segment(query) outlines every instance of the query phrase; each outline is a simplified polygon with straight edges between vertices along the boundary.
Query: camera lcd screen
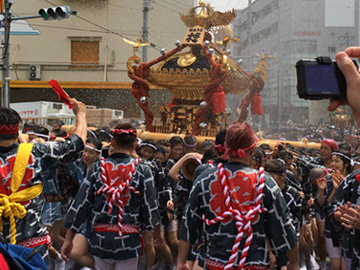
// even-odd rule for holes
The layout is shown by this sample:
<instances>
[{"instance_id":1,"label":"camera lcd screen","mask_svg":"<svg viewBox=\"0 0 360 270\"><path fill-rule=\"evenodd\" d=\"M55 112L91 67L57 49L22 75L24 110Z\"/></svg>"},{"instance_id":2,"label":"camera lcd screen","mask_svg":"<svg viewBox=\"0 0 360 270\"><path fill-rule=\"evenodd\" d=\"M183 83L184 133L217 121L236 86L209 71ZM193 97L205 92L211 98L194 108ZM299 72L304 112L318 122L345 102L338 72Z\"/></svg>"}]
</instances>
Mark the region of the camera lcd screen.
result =
<instances>
[{"instance_id":1,"label":"camera lcd screen","mask_svg":"<svg viewBox=\"0 0 360 270\"><path fill-rule=\"evenodd\" d=\"M325 95L323 94L336 95L340 95L339 83L337 79L337 75L336 68L334 64L330 65L307 65L305 69L306 83L308 94L318 94Z\"/></svg>"}]
</instances>

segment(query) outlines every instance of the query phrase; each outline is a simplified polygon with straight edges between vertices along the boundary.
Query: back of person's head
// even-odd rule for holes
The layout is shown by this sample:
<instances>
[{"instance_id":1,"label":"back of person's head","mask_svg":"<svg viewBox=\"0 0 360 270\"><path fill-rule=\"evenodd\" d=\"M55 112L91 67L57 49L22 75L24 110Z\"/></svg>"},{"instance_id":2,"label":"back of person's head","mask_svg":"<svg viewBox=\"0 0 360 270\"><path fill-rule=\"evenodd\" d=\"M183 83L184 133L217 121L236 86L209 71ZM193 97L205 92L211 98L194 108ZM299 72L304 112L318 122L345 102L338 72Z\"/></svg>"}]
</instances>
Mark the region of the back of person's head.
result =
<instances>
[{"instance_id":1,"label":"back of person's head","mask_svg":"<svg viewBox=\"0 0 360 270\"><path fill-rule=\"evenodd\" d=\"M123 124L118 124L113 131L113 138L115 145L116 146L129 149L130 151L133 147L136 141L137 135L136 130L132 124L128 123L121 123Z\"/></svg>"},{"instance_id":2,"label":"back of person's head","mask_svg":"<svg viewBox=\"0 0 360 270\"><path fill-rule=\"evenodd\" d=\"M280 151L279 151L278 155L280 159L285 160L283 161L289 160L293 158L293 155L287 151L286 150L282 150Z\"/></svg>"},{"instance_id":3,"label":"back of person's head","mask_svg":"<svg viewBox=\"0 0 360 270\"><path fill-rule=\"evenodd\" d=\"M19 125L22 121L20 115L14 110L10 108L2 107L0 107L0 140L8 140L15 139L18 137Z\"/></svg>"},{"instance_id":4,"label":"back of person's head","mask_svg":"<svg viewBox=\"0 0 360 270\"><path fill-rule=\"evenodd\" d=\"M97 138L103 142L107 142L107 143L111 142L112 134L112 129L108 128L110 127L102 126L104 127L99 127L95 132L95 133L97 136Z\"/></svg>"},{"instance_id":5,"label":"back of person's head","mask_svg":"<svg viewBox=\"0 0 360 270\"><path fill-rule=\"evenodd\" d=\"M208 162L209 161L215 160L217 157L215 153L214 149L211 149L209 150L204 153L202 158L201 161L203 164Z\"/></svg>"},{"instance_id":6,"label":"back of person's head","mask_svg":"<svg viewBox=\"0 0 360 270\"><path fill-rule=\"evenodd\" d=\"M196 147L197 143L197 138L195 136L188 134L190 135L186 135L183 140L184 141L184 145L188 147Z\"/></svg>"},{"instance_id":7,"label":"back of person's head","mask_svg":"<svg viewBox=\"0 0 360 270\"><path fill-rule=\"evenodd\" d=\"M272 151L273 150L271 146L268 144L264 143L260 145L259 144L259 148L261 148L267 151Z\"/></svg>"},{"instance_id":8,"label":"back of person's head","mask_svg":"<svg viewBox=\"0 0 360 270\"><path fill-rule=\"evenodd\" d=\"M266 154L264 149L263 148L257 147L253 156L253 158L256 162L258 166L258 168L261 164L262 160L266 158Z\"/></svg>"},{"instance_id":9,"label":"back of person's head","mask_svg":"<svg viewBox=\"0 0 360 270\"><path fill-rule=\"evenodd\" d=\"M343 142L344 143L340 143L338 146L339 151L340 150L344 150L350 152L352 151L352 149L350 145L350 144Z\"/></svg>"},{"instance_id":10,"label":"back of person's head","mask_svg":"<svg viewBox=\"0 0 360 270\"><path fill-rule=\"evenodd\" d=\"M65 130L61 129L55 129L51 131L54 135L54 136L59 137L63 137L63 138L67 137L68 134L67 134Z\"/></svg>"},{"instance_id":11,"label":"back of person's head","mask_svg":"<svg viewBox=\"0 0 360 270\"><path fill-rule=\"evenodd\" d=\"M264 169L269 173L281 174L286 172L285 164L282 160L276 159L271 159L265 164Z\"/></svg>"},{"instance_id":12,"label":"back of person's head","mask_svg":"<svg viewBox=\"0 0 360 270\"><path fill-rule=\"evenodd\" d=\"M213 149L214 145L214 141L209 139L205 139L201 145L201 150L204 152L209 151L207 150Z\"/></svg>"},{"instance_id":13,"label":"back of person's head","mask_svg":"<svg viewBox=\"0 0 360 270\"><path fill-rule=\"evenodd\" d=\"M34 133L45 135L49 135L49 130L46 128L42 126L39 126L39 125L35 127Z\"/></svg>"},{"instance_id":14,"label":"back of person's head","mask_svg":"<svg viewBox=\"0 0 360 270\"><path fill-rule=\"evenodd\" d=\"M169 147L170 146L170 142L167 140L159 140L157 143L157 145L164 147Z\"/></svg>"},{"instance_id":15,"label":"back of person's head","mask_svg":"<svg viewBox=\"0 0 360 270\"><path fill-rule=\"evenodd\" d=\"M227 130L222 130L216 135L215 142L215 149L219 155L224 153L225 149L225 144L224 146L225 140L225 138Z\"/></svg>"},{"instance_id":16,"label":"back of person's head","mask_svg":"<svg viewBox=\"0 0 360 270\"><path fill-rule=\"evenodd\" d=\"M237 123L230 126L226 133L226 138L225 140L226 148L233 151L237 151L239 149L246 151L255 146L257 141L257 137L255 133L248 123Z\"/></svg>"},{"instance_id":17,"label":"back of person's head","mask_svg":"<svg viewBox=\"0 0 360 270\"><path fill-rule=\"evenodd\" d=\"M311 182L312 183L316 183L316 180L321 177L323 177L329 172L324 168L315 168L311 169L309 174L309 178Z\"/></svg>"},{"instance_id":18,"label":"back of person's head","mask_svg":"<svg viewBox=\"0 0 360 270\"><path fill-rule=\"evenodd\" d=\"M34 122L31 121L29 122L24 123L22 132L24 133L29 132L34 132L36 127L37 127L37 124Z\"/></svg>"},{"instance_id":19,"label":"back of person's head","mask_svg":"<svg viewBox=\"0 0 360 270\"><path fill-rule=\"evenodd\" d=\"M86 139L85 143L90 143L94 145L97 150L102 150L102 143L98 138L90 137Z\"/></svg>"}]
</instances>

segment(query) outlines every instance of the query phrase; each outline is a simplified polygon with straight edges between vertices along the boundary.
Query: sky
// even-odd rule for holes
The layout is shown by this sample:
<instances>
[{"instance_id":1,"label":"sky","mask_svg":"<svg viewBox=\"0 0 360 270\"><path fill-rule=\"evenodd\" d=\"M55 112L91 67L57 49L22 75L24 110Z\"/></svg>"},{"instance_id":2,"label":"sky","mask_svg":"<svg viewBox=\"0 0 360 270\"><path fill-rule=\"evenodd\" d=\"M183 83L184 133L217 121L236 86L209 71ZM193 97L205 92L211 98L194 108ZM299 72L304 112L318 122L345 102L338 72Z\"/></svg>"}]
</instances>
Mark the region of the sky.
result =
<instances>
[{"instance_id":1,"label":"sky","mask_svg":"<svg viewBox=\"0 0 360 270\"><path fill-rule=\"evenodd\" d=\"M204 0L204 2L210 3L211 6L215 8L215 10L221 11L223 12L227 10L231 10L232 8L237 9L239 9L247 7L248 3L248 0ZM197 1L198 3L198 0Z\"/></svg>"}]
</instances>

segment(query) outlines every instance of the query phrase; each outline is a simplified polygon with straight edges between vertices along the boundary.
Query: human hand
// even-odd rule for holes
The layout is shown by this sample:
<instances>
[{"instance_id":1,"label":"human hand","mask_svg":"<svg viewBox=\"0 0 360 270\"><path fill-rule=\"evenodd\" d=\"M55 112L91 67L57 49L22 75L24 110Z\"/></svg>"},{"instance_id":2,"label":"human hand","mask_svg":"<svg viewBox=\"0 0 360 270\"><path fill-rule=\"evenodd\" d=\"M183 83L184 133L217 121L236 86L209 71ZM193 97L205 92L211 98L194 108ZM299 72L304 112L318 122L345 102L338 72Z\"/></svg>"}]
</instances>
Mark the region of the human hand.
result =
<instances>
[{"instance_id":1,"label":"human hand","mask_svg":"<svg viewBox=\"0 0 360 270\"><path fill-rule=\"evenodd\" d=\"M272 252L269 252L269 258L270 262L269 269L271 270L275 270L276 268L276 258Z\"/></svg>"},{"instance_id":2,"label":"human hand","mask_svg":"<svg viewBox=\"0 0 360 270\"><path fill-rule=\"evenodd\" d=\"M300 197L303 199L305 199L305 193L303 191L299 191Z\"/></svg>"},{"instance_id":3,"label":"human hand","mask_svg":"<svg viewBox=\"0 0 360 270\"><path fill-rule=\"evenodd\" d=\"M330 104L328 107L328 111L333 111L337 109L341 105L349 105L352 109L353 115L358 124L360 124L360 93L359 89L360 83L360 75L358 70L351 59L351 57L360 59L360 47L349 47L343 52L338 52L335 58L338 66L344 75L346 79L347 87L347 98L342 100L333 100L335 99L330 100Z\"/></svg>"},{"instance_id":4,"label":"human hand","mask_svg":"<svg viewBox=\"0 0 360 270\"><path fill-rule=\"evenodd\" d=\"M79 101L78 101L74 98L72 98L71 101L73 104L73 111L75 115L78 115L82 113L85 114L86 112L86 108L85 104Z\"/></svg>"},{"instance_id":5,"label":"human hand","mask_svg":"<svg viewBox=\"0 0 360 270\"><path fill-rule=\"evenodd\" d=\"M171 211L174 211L174 204L170 199L167 203L167 209Z\"/></svg>"},{"instance_id":6,"label":"human hand","mask_svg":"<svg viewBox=\"0 0 360 270\"><path fill-rule=\"evenodd\" d=\"M340 174L340 172L336 170L332 175L332 180L334 188L334 190L337 190L342 181L343 181L344 177L344 176Z\"/></svg>"},{"instance_id":7,"label":"human hand","mask_svg":"<svg viewBox=\"0 0 360 270\"><path fill-rule=\"evenodd\" d=\"M319 189L319 190L324 191L326 187L326 179L325 177L321 177L317 179L316 182Z\"/></svg>"},{"instance_id":8,"label":"human hand","mask_svg":"<svg viewBox=\"0 0 360 270\"><path fill-rule=\"evenodd\" d=\"M186 262L185 264L177 263L177 267L176 270L190 270L189 266Z\"/></svg>"},{"instance_id":9,"label":"human hand","mask_svg":"<svg viewBox=\"0 0 360 270\"><path fill-rule=\"evenodd\" d=\"M307 207L310 207L314 205L314 199L312 198L308 200L307 203Z\"/></svg>"},{"instance_id":10,"label":"human hand","mask_svg":"<svg viewBox=\"0 0 360 270\"><path fill-rule=\"evenodd\" d=\"M153 235L154 241L154 247L157 248L161 247L164 243L164 240L161 234L154 233Z\"/></svg>"},{"instance_id":11,"label":"human hand","mask_svg":"<svg viewBox=\"0 0 360 270\"><path fill-rule=\"evenodd\" d=\"M73 245L72 241L70 240L65 239L65 240L61 248L61 256L63 260L64 260L67 264L69 260L69 256L71 252Z\"/></svg>"},{"instance_id":12,"label":"human hand","mask_svg":"<svg viewBox=\"0 0 360 270\"><path fill-rule=\"evenodd\" d=\"M360 230L360 206L356 205L355 204L355 208L352 207L350 202L349 201L345 207L344 205L340 206L341 210L340 210L342 214L340 218L341 224L343 226L348 229L353 229Z\"/></svg>"}]
</instances>

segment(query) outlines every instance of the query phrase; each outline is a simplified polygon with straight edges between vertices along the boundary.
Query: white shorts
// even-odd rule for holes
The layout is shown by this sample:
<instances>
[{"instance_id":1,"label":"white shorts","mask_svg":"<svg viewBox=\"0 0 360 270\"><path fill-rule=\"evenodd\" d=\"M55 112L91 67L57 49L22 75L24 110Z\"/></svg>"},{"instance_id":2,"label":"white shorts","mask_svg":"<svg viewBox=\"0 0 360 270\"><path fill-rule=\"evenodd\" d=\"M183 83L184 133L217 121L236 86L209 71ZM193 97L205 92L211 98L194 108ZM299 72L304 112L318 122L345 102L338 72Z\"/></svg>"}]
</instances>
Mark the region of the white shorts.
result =
<instances>
[{"instance_id":1,"label":"white shorts","mask_svg":"<svg viewBox=\"0 0 360 270\"><path fill-rule=\"evenodd\" d=\"M165 227L166 231L166 233L170 233L178 230L178 222L175 220L170 220L166 223Z\"/></svg>"},{"instance_id":2,"label":"white shorts","mask_svg":"<svg viewBox=\"0 0 360 270\"><path fill-rule=\"evenodd\" d=\"M331 238L325 237L326 245L327 252L330 258L340 258L341 256L341 248L339 247L335 247L334 248L333 243Z\"/></svg>"},{"instance_id":3,"label":"white shorts","mask_svg":"<svg viewBox=\"0 0 360 270\"><path fill-rule=\"evenodd\" d=\"M104 259L99 258L101 257L94 256L96 269L107 270L137 270L138 259L137 257L124 260Z\"/></svg>"}]
</instances>

